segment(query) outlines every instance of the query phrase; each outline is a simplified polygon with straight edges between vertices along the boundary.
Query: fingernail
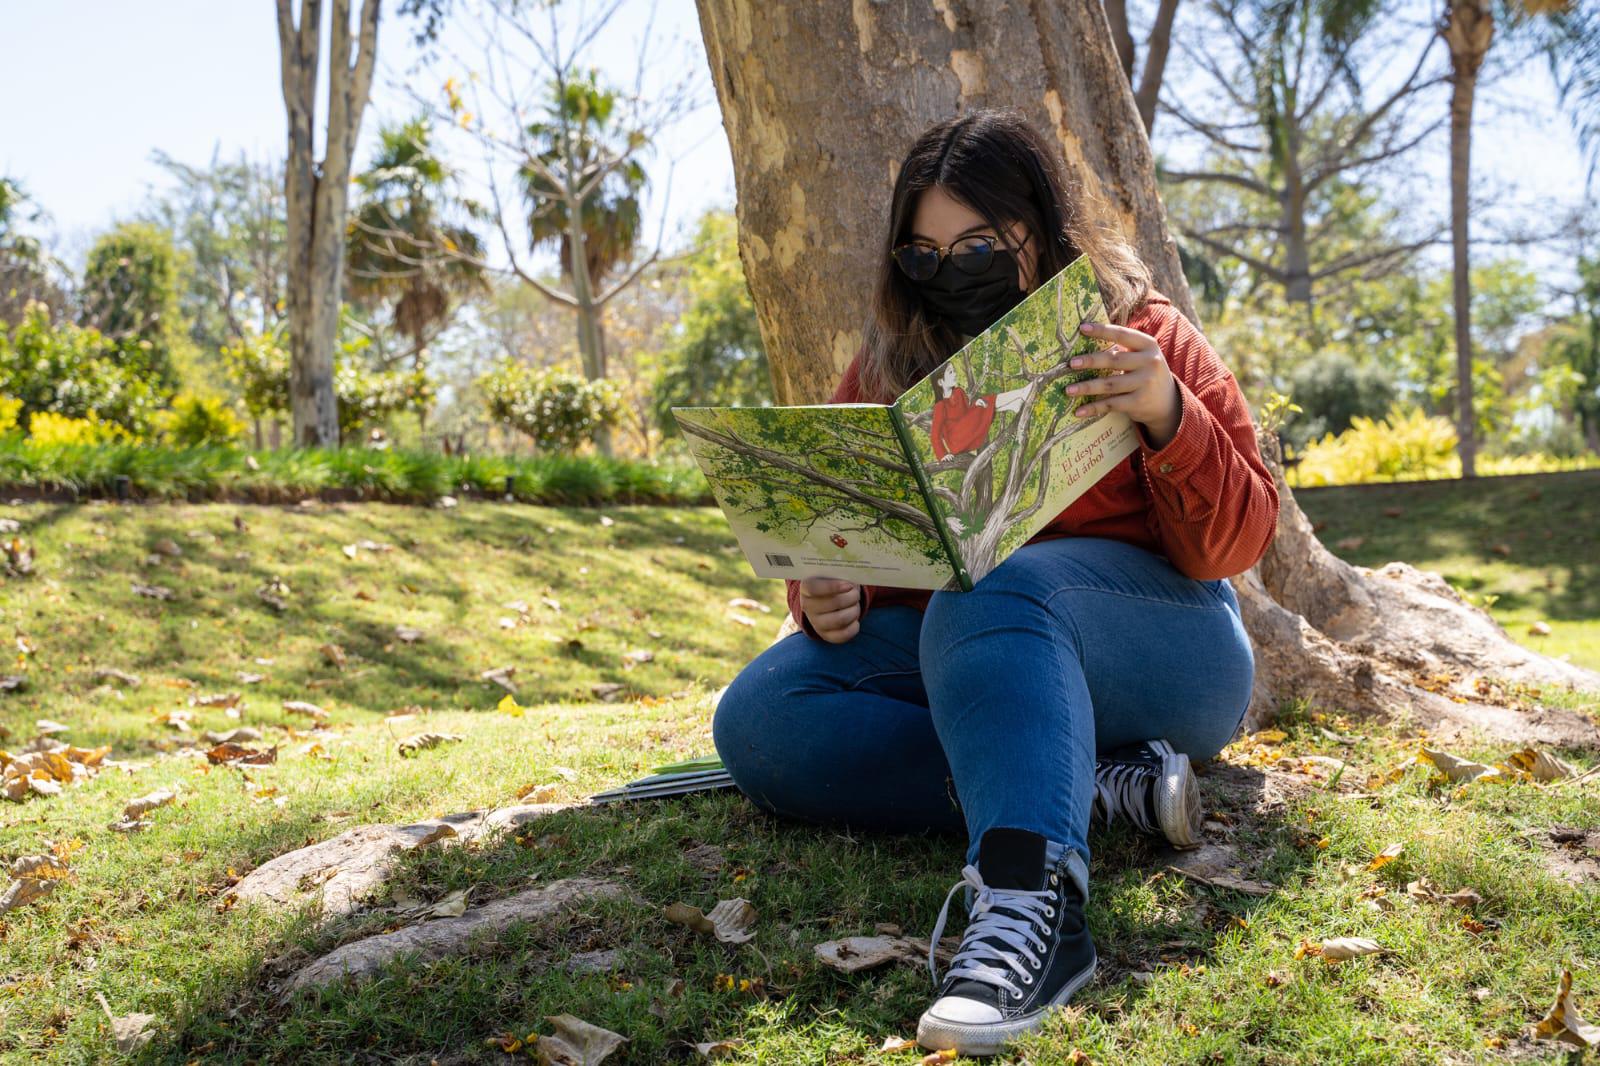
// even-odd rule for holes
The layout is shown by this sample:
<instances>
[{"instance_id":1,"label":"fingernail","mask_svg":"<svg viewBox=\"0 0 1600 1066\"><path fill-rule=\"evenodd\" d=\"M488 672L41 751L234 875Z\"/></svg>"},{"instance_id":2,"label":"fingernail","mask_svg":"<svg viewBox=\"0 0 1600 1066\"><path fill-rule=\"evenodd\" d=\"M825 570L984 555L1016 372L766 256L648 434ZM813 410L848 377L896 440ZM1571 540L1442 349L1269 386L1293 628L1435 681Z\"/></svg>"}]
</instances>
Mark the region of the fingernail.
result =
<instances>
[{"instance_id":1,"label":"fingernail","mask_svg":"<svg viewBox=\"0 0 1600 1066\"><path fill-rule=\"evenodd\" d=\"M1080 368L1085 364L1085 357L1076 357L1071 360L1070 366L1074 368Z\"/></svg>"},{"instance_id":2,"label":"fingernail","mask_svg":"<svg viewBox=\"0 0 1600 1066\"><path fill-rule=\"evenodd\" d=\"M1080 331L1086 333L1093 332L1094 326L1092 323L1082 323L1080 326Z\"/></svg>"},{"instance_id":3,"label":"fingernail","mask_svg":"<svg viewBox=\"0 0 1600 1066\"><path fill-rule=\"evenodd\" d=\"M1081 391L1079 386L1075 385L1072 385L1067 387L1066 391L1070 394L1076 394Z\"/></svg>"}]
</instances>

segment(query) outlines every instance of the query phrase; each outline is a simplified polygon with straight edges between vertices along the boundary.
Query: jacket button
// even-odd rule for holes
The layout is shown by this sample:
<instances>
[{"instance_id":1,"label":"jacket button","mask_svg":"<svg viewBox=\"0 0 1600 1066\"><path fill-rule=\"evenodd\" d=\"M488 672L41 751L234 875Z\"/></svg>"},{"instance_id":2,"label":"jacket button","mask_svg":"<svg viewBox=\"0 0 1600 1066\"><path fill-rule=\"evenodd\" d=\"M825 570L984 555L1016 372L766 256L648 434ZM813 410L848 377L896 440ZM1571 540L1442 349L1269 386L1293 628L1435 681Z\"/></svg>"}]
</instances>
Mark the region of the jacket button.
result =
<instances>
[{"instance_id":1,"label":"jacket button","mask_svg":"<svg viewBox=\"0 0 1600 1066\"><path fill-rule=\"evenodd\" d=\"M1159 465L1159 472L1165 474L1170 473L1173 469L1173 464L1169 462L1165 462Z\"/></svg>"}]
</instances>

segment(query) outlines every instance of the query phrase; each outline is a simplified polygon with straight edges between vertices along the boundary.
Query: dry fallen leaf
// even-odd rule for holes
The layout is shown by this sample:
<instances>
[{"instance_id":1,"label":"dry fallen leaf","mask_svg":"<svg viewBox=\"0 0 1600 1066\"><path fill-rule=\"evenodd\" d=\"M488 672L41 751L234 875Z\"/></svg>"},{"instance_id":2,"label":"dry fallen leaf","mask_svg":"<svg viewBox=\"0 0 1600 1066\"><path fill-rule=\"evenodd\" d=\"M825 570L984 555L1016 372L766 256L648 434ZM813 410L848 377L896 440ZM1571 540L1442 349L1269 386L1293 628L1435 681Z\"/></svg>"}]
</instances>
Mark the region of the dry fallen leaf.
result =
<instances>
[{"instance_id":1,"label":"dry fallen leaf","mask_svg":"<svg viewBox=\"0 0 1600 1066\"><path fill-rule=\"evenodd\" d=\"M1456 783L1469 783L1482 779L1486 780L1503 779L1505 775L1502 769L1458 757L1446 752L1423 748L1418 751L1418 761L1430 763L1436 768L1450 781Z\"/></svg>"},{"instance_id":2,"label":"dry fallen leaf","mask_svg":"<svg viewBox=\"0 0 1600 1066\"><path fill-rule=\"evenodd\" d=\"M206 759L213 764L236 765L267 765L276 763L277 745L267 749L254 749L232 742L223 742L206 751Z\"/></svg>"},{"instance_id":3,"label":"dry fallen leaf","mask_svg":"<svg viewBox=\"0 0 1600 1066\"><path fill-rule=\"evenodd\" d=\"M591 694L603 702L613 702L622 695L626 688L623 684L612 682L597 682L590 685Z\"/></svg>"},{"instance_id":4,"label":"dry fallen leaf","mask_svg":"<svg viewBox=\"0 0 1600 1066\"><path fill-rule=\"evenodd\" d=\"M879 1049L881 1051L901 1051L914 1049L918 1046L915 1040L894 1036L886 1037Z\"/></svg>"},{"instance_id":5,"label":"dry fallen leaf","mask_svg":"<svg viewBox=\"0 0 1600 1066\"><path fill-rule=\"evenodd\" d=\"M737 1038L695 1043L694 1047L699 1054L708 1059L716 1059L733 1053L743 1046L744 1040Z\"/></svg>"},{"instance_id":6,"label":"dry fallen leaf","mask_svg":"<svg viewBox=\"0 0 1600 1066\"><path fill-rule=\"evenodd\" d=\"M497 685L514 696L518 691L517 687L511 679L517 669L515 665L508 665L484 671L480 674L480 680L487 681Z\"/></svg>"},{"instance_id":7,"label":"dry fallen leaf","mask_svg":"<svg viewBox=\"0 0 1600 1066\"><path fill-rule=\"evenodd\" d=\"M29 855L20 857L13 861L9 869L11 876L15 879L0 898L0 916L14 908L31 903L50 893L64 880L72 875L63 860L54 855Z\"/></svg>"},{"instance_id":8,"label":"dry fallen leaf","mask_svg":"<svg viewBox=\"0 0 1600 1066\"><path fill-rule=\"evenodd\" d=\"M341 670L345 667L347 660L346 651L339 645L331 642L322 644L319 649L323 657L332 665Z\"/></svg>"},{"instance_id":9,"label":"dry fallen leaf","mask_svg":"<svg viewBox=\"0 0 1600 1066\"><path fill-rule=\"evenodd\" d=\"M176 798L176 793L167 789L162 789L137 798L129 802L124 808L123 817L127 819L138 819L148 812L173 803Z\"/></svg>"},{"instance_id":10,"label":"dry fallen leaf","mask_svg":"<svg viewBox=\"0 0 1600 1066\"><path fill-rule=\"evenodd\" d=\"M1541 620L1531 623L1528 628L1528 634L1535 636L1549 636L1553 633L1551 627L1545 622Z\"/></svg>"},{"instance_id":11,"label":"dry fallen leaf","mask_svg":"<svg viewBox=\"0 0 1600 1066\"><path fill-rule=\"evenodd\" d=\"M1369 871L1374 871L1382 868L1395 860L1403 852L1403 843L1396 842L1389 845L1372 858L1365 868Z\"/></svg>"},{"instance_id":12,"label":"dry fallen leaf","mask_svg":"<svg viewBox=\"0 0 1600 1066\"><path fill-rule=\"evenodd\" d=\"M905 937L892 935L849 937L817 944L813 951L821 963L840 972L849 974L871 969L896 961L924 961L925 952L918 952L912 941Z\"/></svg>"},{"instance_id":13,"label":"dry fallen leaf","mask_svg":"<svg viewBox=\"0 0 1600 1066\"><path fill-rule=\"evenodd\" d=\"M398 624L395 629L396 636L402 643L413 644L420 642L424 636L424 631L413 627Z\"/></svg>"},{"instance_id":14,"label":"dry fallen leaf","mask_svg":"<svg viewBox=\"0 0 1600 1066\"><path fill-rule=\"evenodd\" d=\"M431 732L426 732L413 735L403 739L398 744L398 750L401 757L410 757L421 751L433 748L441 744L464 741L464 736Z\"/></svg>"},{"instance_id":15,"label":"dry fallen leaf","mask_svg":"<svg viewBox=\"0 0 1600 1066\"><path fill-rule=\"evenodd\" d=\"M957 1052L953 1049L948 1048L928 1053L919 1060L919 1066L937 1066L937 1064L953 1061L957 1056Z\"/></svg>"},{"instance_id":16,"label":"dry fallen leaf","mask_svg":"<svg viewBox=\"0 0 1600 1066\"><path fill-rule=\"evenodd\" d=\"M458 917L466 913L469 889L458 889L449 893L422 913L424 917L436 918L441 917Z\"/></svg>"},{"instance_id":17,"label":"dry fallen leaf","mask_svg":"<svg viewBox=\"0 0 1600 1066\"><path fill-rule=\"evenodd\" d=\"M557 787L553 782L544 784L530 785L518 792L517 800L529 803L547 803L556 801Z\"/></svg>"},{"instance_id":18,"label":"dry fallen leaf","mask_svg":"<svg viewBox=\"0 0 1600 1066\"><path fill-rule=\"evenodd\" d=\"M728 600L727 607L743 610L755 610L765 613L770 613L772 608L768 605L747 597L736 597Z\"/></svg>"},{"instance_id":19,"label":"dry fallen leaf","mask_svg":"<svg viewBox=\"0 0 1600 1066\"><path fill-rule=\"evenodd\" d=\"M249 741L259 741L263 739L263 734L257 729L253 727L242 726L224 731L207 731L201 734L202 739L213 745L231 742L237 743Z\"/></svg>"},{"instance_id":20,"label":"dry fallen leaf","mask_svg":"<svg viewBox=\"0 0 1600 1066\"><path fill-rule=\"evenodd\" d=\"M328 712L318 705L306 701L294 700L284 700L281 705L283 710L288 713L307 717L319 722L328 719Z\"/></svg>"},{"instance_id":21,"label":"dry fallen leaf","mask_svg":"<svg viewBox=\"0 0 1600 1066\"><path fill-rule=\"evenodd\" d=\"M1526 748L1508 755L1507 761L1511 766L1528 774L1538 781L1547 782L1577 777L1579 773L1576 767L1552 755L1545 749Z\"/></svg>"},{"instance_id":22,"label":"dry fallen leaf","mask_svg":"<svg viewBox=\"0 0 1600 1066\"><path fill-rule=\"evenodd\" d=\"M156 1015L136 1012L120 1016L113 1015L109 1006L102 993L97 991L95 994L110 1024L112 1037L118 1052L125 1054L130 1054L138 1050L151 1040L154 1035L149 1028L156 1019Z\"/></svg>"},{"instance_id":23,"label":"dry fallen leaf","mask_svg":"<svg viewBox=\"0 0 1600 1066\"><path fill-rule=\"evenodd\" d=\"M1534 1037L1541 1039L1553 1039L1580 1049L1586 1049L1600 1046L1600 1026L1588 1024L1580 1014L1572 1002L1571 989L1573 977L1570 970L1563 969L1555 1002L1546 1016L1534 1026Z\"/></svg>"},{"instance_id":24,"label":"dry fallen leaf","mask_svg":"<svg viewBox=\"0 0 1600 1066\"><path fill-rule=\"evenodd\" d=\"M1330 962L1350 959L1370 954L1379 953L1384 950L1377 942L1367 938L1355 937L1342 937L1322 940L1319 955Z\"/></svg>"},{"instance_id":25,"label":"dry fallen leaf","mask_svg":"<svg viewBox=\"0 0 1600 1066\"><path fill-rule=\"evenodd\" d=\"M676 902L664 908L664 915L669 921L686 926L698 932L712 935L721 942L737 944L747 942L754 937L753 925L757 916L755 908L743 897L718 902L709 913L683 902Z\"/></svg>"},{"instance_id":26,"label":"dry fallen leaf","mask_svg":"<svg viewBox=\"0 0 1600 1066\"><path fill-rule=\"evenodd\" d=\"M555 1027L555 1035L538 1035L536 1046L538 1060L542 1066L597 1066L628 1040L619 1034L588 1023L569 1014L546 1016Z\"/></svg>"}]
</instances>

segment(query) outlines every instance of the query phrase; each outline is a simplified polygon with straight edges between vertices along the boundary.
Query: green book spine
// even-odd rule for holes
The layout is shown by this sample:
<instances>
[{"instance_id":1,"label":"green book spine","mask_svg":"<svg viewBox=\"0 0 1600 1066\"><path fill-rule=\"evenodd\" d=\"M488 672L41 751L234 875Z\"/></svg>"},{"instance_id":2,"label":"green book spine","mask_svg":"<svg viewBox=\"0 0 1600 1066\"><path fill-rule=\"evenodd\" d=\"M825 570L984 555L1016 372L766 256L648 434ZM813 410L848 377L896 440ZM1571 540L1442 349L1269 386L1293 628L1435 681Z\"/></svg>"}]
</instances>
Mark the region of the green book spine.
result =
<instances>
[{"instance_id":1,"label":"green book spine","mask_svg":"<svg viewBox=\"0 0 1600 1066\"><path fill-rule=\"evenodd\" d=\"M944 523L939 520L939 508L935 505L930 483L898 408L892 405L889 409L891 422L899 439L904 455L914 474L924 500L925 509L932 520L954 574L962 591L971 591L974 586L969 573L963 562L951 532Z\"/></svg>"}]
</instances>

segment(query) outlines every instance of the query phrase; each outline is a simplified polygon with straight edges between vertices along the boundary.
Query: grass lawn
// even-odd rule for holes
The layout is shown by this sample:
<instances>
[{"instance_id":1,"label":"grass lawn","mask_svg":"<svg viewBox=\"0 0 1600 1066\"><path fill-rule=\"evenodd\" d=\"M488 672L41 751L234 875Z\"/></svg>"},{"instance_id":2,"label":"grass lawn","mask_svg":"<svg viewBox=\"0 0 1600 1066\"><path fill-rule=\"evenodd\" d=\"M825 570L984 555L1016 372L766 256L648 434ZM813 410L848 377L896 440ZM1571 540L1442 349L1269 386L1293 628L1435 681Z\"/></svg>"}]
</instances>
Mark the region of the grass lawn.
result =
<instances>
[{"instance_id":1,"label":"grass lawn","mask_svg":"<svg viewBox=\"0 0 1600 1066\"><path fill-rule=\"evenodd\" d=\"M114 1011L156 1015L150 1061L513 1062L487 1039L552 1031L545 1017L566 1012L630 1037L611 1062L699 1061L694 1042L740 1038L728 1060L770 1063L918 1063L916 1053L877 1051L887 1036L910 1037L930 994L925 966L911 963L845 977L816 962L814 945L891 922L924 937L960 868L964 842L951 836L896 837L777 823L730 792L648 805L565 809L515 834L409 853L387 891L357 915L328 922L227 902L236 878L276 855L367 822L401 822L511 802L524 786L553 781L558 799L575 799L711 747L707 697L768 642L783 610L781 585L751 578L717 510L619 507L595 510L466 503L457 508L36 505L6 508L35 549L35 574L0 584L8 665L28 686L0 695L0 747L21 747L42 717L70 727L62 738L131 764L0 809L0 860L57 849L73 872L55 893L0 918L0 1062L85 1062L113 1056L98 991ZM1150 841L1121 830L1096 831L1090 920L1103 962L1098 980L1006 1061L1092 1062L1490 1062L1555 1054L1525 1034L1550 1005L1563 964L1575 970L1577 1003L1600 1016L1600 881L1580 881L1600 859L1552 842L1550 829L1600 831L1596 787L1437 786L1422 769L1382 778L1415 748L1416 737L1290 707L1282 741L1238 742L1203 777L1216 841L1236 848L1250 875L1279 889L1257 898L1172 874ZM1301 493L1326 538L1364 536L1355 562L1401 557L1502 596L1493 609L1507 623L1547 619L1551 649L1600 667L1600 583L1577 535L1600 524L1600 476L1571 490L1473 486L1453 508L1429 486ZM397 963L375 980L280 1001L275 982L311 957L396 923L385 903L469 889L473 905L577 873L621 879L643 902L608 901L560 922L521 926L478 955L425 966ZM660 907L681 900L705 908L738 895L757 907L756 939L734 948L663 921ZM256 726L279 751L272 766L212 766L191 750L200 731ZM1334 965L1301 953L1302 941L1353 935L1375 938L1387 952ZM166 787L180 792L140 833L110 831L129 799ZM1408 899L1406 884L1419 878L1482 895L1471 910ZM576 953L619 948L613 971L571 975L561 965ZM514 664L520 717L496 709L505 692L479 675ZM396 741L425 730L462 739L403 759ZM330 712L326 732L281 708L284 700L310 700ZM222 691L243 695L238 719L189 699ZM721 849L721 865L691 862L686 853L704 843ZM141 676L139 686L95 676L108 666ZM1368 860L1394 842L1401 856L1371 871ZM1409 492L1393 504L1369 505L1367 492ZM171 711L193 711L187 732L162 719ZM134 584L172 589L171 600L139 595ZM621 685L612 703L596 700L593 685ZM1492 743L1459 754L1501 758ZM1348 761L1341 774L1307 755ZM728 605L749 596L772 610Z\"/></svg>"}]
</instances>

